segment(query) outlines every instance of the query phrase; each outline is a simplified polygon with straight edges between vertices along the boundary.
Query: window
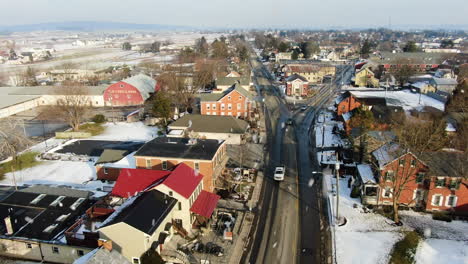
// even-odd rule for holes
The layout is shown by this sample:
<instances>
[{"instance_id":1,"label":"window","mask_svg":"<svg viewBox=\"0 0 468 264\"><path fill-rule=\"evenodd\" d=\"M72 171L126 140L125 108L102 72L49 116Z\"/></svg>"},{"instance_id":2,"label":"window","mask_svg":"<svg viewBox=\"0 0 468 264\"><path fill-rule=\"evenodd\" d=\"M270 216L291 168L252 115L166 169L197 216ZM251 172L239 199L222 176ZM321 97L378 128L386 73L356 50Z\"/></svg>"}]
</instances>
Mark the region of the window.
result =
<instances>
[{"instance_id":1,"label":"window","mask_svg":"<svg viewBox=\"0 0 468 264\"><path fill-rule=\"evenodd\" d=\"M103 170L104 174L108 174L108 168L104 167Z\"/></svg>"},{"instance_id":2,"label":"window","mask_svg":"<svg viewBox=\"0 0 468 264\"><path fill-rule=\"evenodd\" d=\"M225 110L225 104L223 104L225 103L221 104L221 110Z\"/></svg>"},{"instance_id":3,"label":"window","mask_svg":"<svg viewBox=\"0 0 468 264\"><path fill-rule=\"evenodd\" d=\"M391 191L392 193L392 189L388 187L387 187L383 189L383 197L386 198L391 198L392 196Z\"/></svg>"},{"instance_id":4,"label":"window","mask_svg":"<svg viewBox=\"0 0 468 264\"><path fill-rule=\"evenodd\" d=\"M404 159L400 159L399 162L399 166L401 167L405 166L404 165L405 160Z\"/></svg>"},{"instance_id":5,"label":"window","mask_svg":"<svg viewBox=\"0 0 468 264\"><path fill-rule=\"evenodd\" d=\"M242 96L239 96L239 100L242 100Z\"/></svg>"},{"instance_id":6,"label":"window","mask_svg":"<svg viewBox=\"0 0 468 264\"><path fill-rule=\"evenodd\" d=\"M213 104L212 106L212 110L216 110L216 104Z\"/></svg>"},{"instance_id":7,"label":"window","mask_svg":"<svg viewBox=\"0 0 468 264\"><path fill-rule=\"evenodd\" d=\"M447 196L446 202L446 206L451 207L455 207L457 202L457 196L453 195L448 195L450 196Z\"/></svg>"},{"instance_id":8,"label":"window","mask_svg":"<svg viewBox=\"0 0 468 264\"><path fill-rule=\"evenodd\" d=\"M66 196L60 196L56 198L50 205L51 206L55 206L59 204L65 197Z\"/></svg>"},{"instance_id":9,"label":"window","mask_svg":"<svg viewBox=\"0 0 468 264\"><path fill-rule=\"evenodd\" d=\"M242 108L241 103L237 103L237 110L241 110Z\"/></svg>"},{"instance_id":10,"label":"window","mask_svg":"<svg viewBox=\"0 0 468 264\"><path fill-rule=\"evenodd\" d=\"M210 110L210 105L208 103L206 106L207 111L208 110Z\"/></svg>"},{"instance_id":11,"label":"window","mask_svg":"<svg viewBox=\"0 0 468 264\"><path fill-rule=\"evenodd\" d=\"M173 197L171 196L173 196L173 192L171 191L169 191L169 196Z\"/></svg>"},{"instance_id":12,"label":"window","mask_svg":"<svg viewBox=\"0 0 468 264\"><path fill-rule=\"evenodd\" d=\"M167 170L167 161L162 161L162 168L163 170Z\"/></svg>"},{"instance_id":13,"label":"window","mask_svg":"<svg viewBox=\"0 0 468 264\"><path fill-rule=\"evenodd\" d=\"M232 116L232 112L228 112L228 115L231 116Z\"/></svg>"},{"instance_id":14,"label":"window","mask_svg":"<svg viewBox=\"0 0 468 264\"><path fill-rule=\"evenodd\" d=\"M221 115L224 116L225 114L225 112L221 112Z\"/></svg>"},{"instance_id":15,"label":"window","mask_svg":"<svg viewBox=\"0 0 468 264\"><path fill-rule=\"evenodd\" d=\"M432 205L435 206L441 206L442 204L442 199L443 201L442 195L438 194L434 195L432 197Z\"/></svg>"},{"instance_id":16,"label":"window","mask_svg":"<svg viewBox=\"0 0 468 264\"><path fill-rule=\"evenodd\" d=\"M376 196L377 194L377 187L370 186L366 186L365 189L365 195L368 196Z\"/></svg>"},{"instance_id":17,"label":"window","mask_svg":"<svg viewBox=\"0 0 468 264\"><path fill-rule=\"evenodd\" d=\"M228 106L228 110L232 110L232 104L229 103Z\"/></svg>"},{"instance_id":18,"label":"window","mask_svg":"<svg viewBox=\"0 0 468 264\"><path fill-rule=\"evenodd\" d=\"M415 167L416 165L416 161L417 160L413 159L411 161L411 167Z\"/></svg>"},{"instance_id":19,"label":"window","mask_svg":"<svg viewBox=\"0 0 468 264\"><path fill-rule=\"evenodd\" d=\"M52 252L55 254L59 254L59 248L54 246L52 248Z\"/></svg>"},{"instance_id":20,"label":"window","mask_svg":"<svg viewBox=\"0 0 468 264\"><path fill-rule=\"evenodd\" d=\"M71 213L67 214L66 214L59 216L56 220L56 222L61 222L65 220L69 217Z\"/></svg>"},{"instance_id":21,"label":"window","mask_svg":"<svg viewBox=\"0 0 468 264\"><path fill-rule=\"evenodd\" d=\"M179 211L183 209L182 208L181 202L178 202L178 209Z\"/></svg>"},{"instance_id":22,"label":"window","mask_svg":"<svg viewBox=\"0 0 468 264\"><path fill-rule=\"evenodd\" d=\"M228 96L228 100L231 100L231 96Z\"/></svg>"},{"instance_id":23,"label":"window","mask_svg":"<svg viewBox=\"0 0 468 264\"><path fill-rule=\"evenodd\" d=\"M385 177L385 181L393 181L394 176L394 172L390 170L386 172Z\"/></svg>"},{"instance_id":24,"label":"window","mask_svg":"<svg viewBox=\"0 0 468 264\"><path fill-rule=\"evenodd\" d=\"M84 256L84 251L82 250L77 250L77 255L81 257L82 256Z\"/></svg>"},{"instance_id":25,"label":"window","mask_svg":"<svg viewBox=\"0 0 468 264\"><path fill-rule=\"evenodd\" d=\"M129 93L127 96L128 99L131 99L131 95Z\"/></svg>"},{"instance_id":26,"label":"window","mask_svg":"<svg viewBox=\"0 0 468 264\"><path fill-rule=\"evenodd\" d=\"M199 162L195 162L194 165L195 170L199 170Z\"/></svg>"},{"instance_id":27,"label":"window","mask_svg":"<svg viewBox=\"0 0 468 264\"><path fill-rule=\"evenodd\" d=\"M133 257L132 259L132 263L135 264L139 264L140 263L140 259L138 258Z\"/></svg>"},{"instance_id":28,"label":"window","mask_svg":"<svg viewBox=\"0 0 468 264\"><path fill-rule=\"evenodd\" d=\"M57 224L53 224L49 226L42 231L45 233L50 233L59 225Z\"/></svg>"},{"instance_id":29,"label":"window","mask_svg":"<svg viewBox=\"0 0 468 264\"><path fill-rule=\"evenodd\" d=\"M424 178L425 174L423 173L417 173L416 178L416 183L420 184L423 183Z\"/></svg>"},{"instance_id":30,"label":"window","mask_svg":"<svg viewBox=\"0 0 468 264\"><path fill-rule=\"evenodd\" d=\"M417 190L414 190L413 197L413 199L415 202L419 202L423 200L423 191L419 189L415 189Z\"/></svg>"},{"instance_id":31,"label":"window","mask_svg":"<svg viewBox=\"0 0 468 264\"><path fill-rule=\"evenodd\" d=\"M445 183L445 179L443 178L437 178L435 184L435 186L441 188L439 187L444 187Z\"/></svg>"},{"instance_id":32,"label":"window","mask_svg":"<svg viewBox=\"0 0 468 264\"><path fill-rule=\"evenodd\" d=\"M120 84L120 88L123 88L125 86L122 84Z\"/></svg>"},{"instance_id":33,"label":"window","mask_svg":"<svg viewBox=\"0 0 468 264\"><path fill-rule=\"evenodd\" d=\"M211 115L211 112L207 112L207 115Z\"/></svg>"},{"instance_id":34,"label":"window","mask_svg":"<svg viewBox=\"0 0 468 264\"><path fill-rule=\"evenodd\" d=\"M30 202L30 204L36 204L46 196L46 194L40 194L40 195L35 198L35 199Z\"/></svg>"},{"instance_id":35,"label":"window","mask_svg":"<svg viewBox=\"0 0 468 264\"><path fill-rule=\"evenodd\" d=\"M147 169L151 169L152 165L151 167L151 161L152 160L148 159L146 161L146 167Z\"/></svg>"},{"instance_id":36,"label":"window","mask_svg":"<svg viewBox=\"0 0 468 264\"><path fill-rule=\"evenodd\" d=\"M450 181L449 188L452 189L459 189L461 181L462 180L453 179Z\"/></svg>"},{"instance_id":37,"label":"window","mask_svg":"<svg viewBox=\"0 0 468 264\"><path fill-rule=\"evenodd\" d=\"M32 244L31 243L27 243L26 246L28 249L32 249Z\"/></svg>"}]
</instances>

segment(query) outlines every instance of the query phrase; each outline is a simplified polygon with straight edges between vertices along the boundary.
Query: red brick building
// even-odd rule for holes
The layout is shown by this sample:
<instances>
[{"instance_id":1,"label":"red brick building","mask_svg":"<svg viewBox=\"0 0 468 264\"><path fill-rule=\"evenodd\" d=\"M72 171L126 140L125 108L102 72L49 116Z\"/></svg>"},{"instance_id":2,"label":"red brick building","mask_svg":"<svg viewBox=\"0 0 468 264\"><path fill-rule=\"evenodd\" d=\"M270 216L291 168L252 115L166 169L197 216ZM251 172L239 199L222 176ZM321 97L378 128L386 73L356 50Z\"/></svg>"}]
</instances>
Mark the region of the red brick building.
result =
<instances>
[{"instance_id":1,"label":"red brick building","mask_svg":"<svg viewBox=\"0 0 468 264\"><path fill-rule=\"evenodd\" d=\"M220 115L231 116L240 118L249 119L254 108L254 102L252 97L250 93L238 85L236 84L229 89L222 93L205 94L201 96L200 111L202 115Z\"/></svg>"},{"instance_id":2,"label":"red brick building","mask_svg":"<svg viewBox=\"0 0 468 264\"><path fill-rule=\"evenodd\" d=\"M307 79L298 74L294 74L286 78L286 94L289 96L307 96L308 92L308 87L309 83Z\"/></svg>"},{"instance_id":3,"label":"red brick building","mask_svg":"<svg viewBox=\"0 0 468 264\"><path fill-rule=\"evenodd\" d=\"M386 144L372 153L378 165L376 169L378 173L379 184L378 205L392 205L392 197L395 193L396 189L402 189L398 204L410 207L415 207L429 212L440 211L449 211L457 215L468 216L468 180L466 180L466 172L462 169L468 162L467 158L463 153L456 151L449 151L427 152L420 154L418 158L411 152L401 150L398 145L392 144ZM392 188L395 186L405 186L402 188Z\"/></svg>"},{"instance_id":4,"label":"red brick building","mask_svg":"<svg viewBox=\"0 0 468 264\"><path fill-rule=\"evenodd\" d=\"M358 99L349 92L345 92L336 98L335 103L337 115L340 116L353 110L361 106L361 103L357 100Z\"/></svg>"},{"instance_id":5,"label":"red brick building","mask_svg":"<svg viewBox=\"0 0 468 264\"><path fill-rule=\"evenodd\" d=\"M104 92L104 100L106 105L121 106L142 105L150 96L153 93L157 90L157 82L150 77L143 74L139 74L110 85Z\"/></svg>"}]
</instances>

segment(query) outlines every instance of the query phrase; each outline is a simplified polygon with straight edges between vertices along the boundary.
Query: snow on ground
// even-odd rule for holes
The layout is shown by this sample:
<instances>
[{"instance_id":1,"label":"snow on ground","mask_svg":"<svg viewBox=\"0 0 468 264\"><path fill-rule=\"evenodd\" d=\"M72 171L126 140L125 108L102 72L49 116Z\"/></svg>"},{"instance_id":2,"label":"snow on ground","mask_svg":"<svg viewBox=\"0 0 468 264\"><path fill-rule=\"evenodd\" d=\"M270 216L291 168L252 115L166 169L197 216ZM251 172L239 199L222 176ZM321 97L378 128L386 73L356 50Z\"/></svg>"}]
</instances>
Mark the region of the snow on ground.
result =
<instances>
[{"instance_id":1,"label":"snow on ground","mask_svg":"<svg viewBox=\"0 0 468 264\"><path fill-rule=\"evenodd\" d=\"M441 239L428 239L421 242L419 245L415 255L416 264L437 264L441 263L460 264L468 264L468 241L456 241Z\"/></svg>"},{"instance_id":2,"label":"snow on ground","mask_svg":"<svg viewBox=\"0 0 468 264\"><path fill-rule=\"evenodd\" d=\"M30 168L15 172L14 176L18 185L27 184L81 184L88 181L96 179L96 171L93 162L56 161L43 161L40 165ZM5 179L0 182L0 184L13 185L13 173L7 173Z\"/></svg>"},{"instance_id":3,"label":"snow on ground","mask_svg":"<svg viewBox=\"0 0 468 264\"><path fill-rule=\"evenodd\" d=\"M103 133L97 136L94 136L89 139L110 140L135 141L148 141L152 139L157 136L158 128L154 127L147 126L140 122L129 123L121 122L113 123L109 122L104 125L105 129Z\"/></svg>"},{"instance_id":4,"label":"snow on ground","mask_svg":"<svg viewBox=\"0 0 468 264\"><path fill-rule=\"evenodd\" d=\"M387 104L393 106L400 106L404 108L404 110L419 109L425 106L430 106L440 110L444 112L444 103L423 94L413 93L408 90L403 90L401 91L352 91L352 93L359 98L368 97L374 97L387 98Z\"/></svg>"},{"instance_id":5,"label":"snow on ground","mask_svg":"<svg viewBox=\"0 0 468 264\"><path fill-rule=\"evenodd\" d=\"M361 264L388 263L389 255L395 243L403 237L401 232L404 228L392 226L391 221L380 215L370 212L366 213L362 206L359 198L350 198L351 188L348 188L348 180L350 176L345 178L341 178L339 182L339 189L340 199L339 208L340 216L344 216L348 222L343 226L334 226L335 232L337 263L352 263ZM332 213L335 214L336 210L336 196L333 195L336 193L336 178L333 178L332 173L330 169L325 169L323 173L325 181L324 190L328 195Z\"/></svg>"}]
</instances>

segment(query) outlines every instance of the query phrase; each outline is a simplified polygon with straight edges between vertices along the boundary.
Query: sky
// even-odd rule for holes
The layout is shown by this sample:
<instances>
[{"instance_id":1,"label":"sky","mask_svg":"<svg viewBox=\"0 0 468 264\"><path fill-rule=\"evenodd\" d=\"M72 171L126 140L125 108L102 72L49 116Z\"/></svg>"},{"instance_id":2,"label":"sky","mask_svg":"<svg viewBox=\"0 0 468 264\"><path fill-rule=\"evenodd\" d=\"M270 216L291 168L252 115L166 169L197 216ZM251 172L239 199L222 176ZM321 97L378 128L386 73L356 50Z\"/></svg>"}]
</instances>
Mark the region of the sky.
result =
<instances>
[{"instance_id":1,"label":"sky","mask_svg":"<svg viewBox=\"0 0 468 264\"><path fill-rule=\"evenodd\" d=\"M389 0L385 1L369 0L228 0L93 0L0 0L0 5L4 11L0 17L0 26L32 24L51 22L88 21L123 22L128 23L176 25L202 27L256 28L269 27L305 28L338 27L373 27L388 26L390 22L392 26L407 25L468 25L468 0Z\"/></svg>"}]
</instances>

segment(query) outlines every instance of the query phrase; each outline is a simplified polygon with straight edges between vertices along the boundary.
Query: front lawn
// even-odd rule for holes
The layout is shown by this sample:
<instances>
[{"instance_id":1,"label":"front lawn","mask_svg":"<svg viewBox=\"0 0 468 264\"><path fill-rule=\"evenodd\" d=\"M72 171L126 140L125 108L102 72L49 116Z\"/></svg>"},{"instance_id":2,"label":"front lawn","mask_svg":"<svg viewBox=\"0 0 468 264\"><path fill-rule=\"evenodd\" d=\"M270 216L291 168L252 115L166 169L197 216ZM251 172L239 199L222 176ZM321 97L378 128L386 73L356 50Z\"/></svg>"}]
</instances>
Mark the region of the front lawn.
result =
<instances>
[{"instance_id":1,"label":"front lawn","mask_svg":"<svg viewBox=\"0 0 468 264\"><path fill-rule=\"evenodd\" d=\"M13 171L16 171L24 169L33 167L41 163L40 161L36 160L36 156L40 153L36 152L27 152L17 156L16 161L14 160L1 164L0 165L0 180L3 180L5 175L6 174Z\"/></svg>"}]
</instances>

